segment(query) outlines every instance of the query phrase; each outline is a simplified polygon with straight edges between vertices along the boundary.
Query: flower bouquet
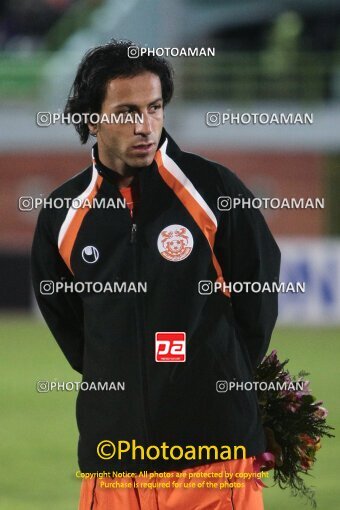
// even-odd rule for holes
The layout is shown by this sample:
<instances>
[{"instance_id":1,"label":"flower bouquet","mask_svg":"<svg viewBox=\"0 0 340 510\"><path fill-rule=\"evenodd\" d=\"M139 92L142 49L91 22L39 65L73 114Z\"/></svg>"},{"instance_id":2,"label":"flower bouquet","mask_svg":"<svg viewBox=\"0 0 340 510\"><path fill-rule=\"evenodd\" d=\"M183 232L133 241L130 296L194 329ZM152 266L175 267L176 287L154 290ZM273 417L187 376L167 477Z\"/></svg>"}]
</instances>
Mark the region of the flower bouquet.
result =
<instances>
[{"instance_id":1,"label":"flower bouquet","mask_svg":"<svg viewBox=\"0 0 340 510\"><path fill-rule=\"evenodd\" d=\"M309 388L309 381L304 379L309 373L301 371L297 377L291 376L285 367L289 360L280 363L275 350L265 357L259 366L256 374L258 399L264 428L266 433L269 451L257 458L258 467L262 470L274 468L274 481L282 488L290 487L294 496L299 494L308 498L312 507L316 507L314 491L306 486L301 475L309 473L316 459L316 452L320 449L322 437L335 437L330 432L334 428L326 424L327 411L322 405L322 401L316 401Z\"/></svg>"}]
</instances>

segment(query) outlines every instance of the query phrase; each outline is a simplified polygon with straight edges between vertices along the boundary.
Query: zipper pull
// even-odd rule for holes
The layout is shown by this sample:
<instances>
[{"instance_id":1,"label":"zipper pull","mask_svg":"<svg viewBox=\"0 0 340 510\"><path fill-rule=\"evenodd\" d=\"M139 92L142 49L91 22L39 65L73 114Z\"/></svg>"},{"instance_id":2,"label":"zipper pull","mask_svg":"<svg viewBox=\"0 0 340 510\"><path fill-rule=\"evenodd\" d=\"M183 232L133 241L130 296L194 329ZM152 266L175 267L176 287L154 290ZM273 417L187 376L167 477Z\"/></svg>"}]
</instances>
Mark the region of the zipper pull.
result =
<instances>
[{"instance_id":1,"label":"zipper pull","mask_svg":"<svg viewBox=\"0 0 340 510\"><path fill-rule=\"evenodd\" d=\"M130 244L131 242L132 244L136 242L137 229L137 225L135 223L133 224L132 224L130 240Z\"/></svg>"}]
</instances>

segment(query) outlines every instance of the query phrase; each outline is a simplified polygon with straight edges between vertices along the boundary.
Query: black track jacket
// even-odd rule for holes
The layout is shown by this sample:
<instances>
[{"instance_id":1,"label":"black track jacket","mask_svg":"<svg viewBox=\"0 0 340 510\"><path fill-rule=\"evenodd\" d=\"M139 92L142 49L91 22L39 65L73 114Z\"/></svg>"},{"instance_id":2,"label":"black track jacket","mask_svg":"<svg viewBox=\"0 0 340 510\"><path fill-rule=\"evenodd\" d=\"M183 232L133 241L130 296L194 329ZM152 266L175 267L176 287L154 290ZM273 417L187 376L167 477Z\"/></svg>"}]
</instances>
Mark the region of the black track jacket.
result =
<instances>
[{"instance_id":1,"label":"black track jacket","mask_svg":"<svg viewBox=\"0 0 340 510\"><path fill-rule=\"evenodd\" d=\"M59 209L45 208L40 212L32 249L32 274L35 293L41 311L52 333L72 367L88 382L125 381L125 391L79 391L76 413L80 435L78 451L80 469L84 472L116 470L173 470L206 463L201 460L139 460L121 459L102 460L97 454L97 445L102 441L136 440L138 445L161 445L164 441L169 445L244 445L248 457L264 452L265 444L255 391L216 391L216 381L252 382L254 370L266 352L277 316L277 294L268 292L256 293L210 292L206 285L199 293L199 281L252 282L275 282L279 276L280 252L260 212L256 209L237 208L221 212L217 205L218 197L253 197L251 193L232 172L220 165L193 154L181 151L164 129L152 166L140 170L138 176L141 193L136 216L132 219L127 208L74 208L65 206ZM100 163L95 145L93 165L69 180L53 192L49 198L109 199L121 198L113 172ZM147 292L72 292L41 293L40 281L58 282L147 282ZM185 332L185 361L156 361L155 335L160 332ZM165 352L167 348L161 345L159 352Z\"/></svg>"}]
</instances>

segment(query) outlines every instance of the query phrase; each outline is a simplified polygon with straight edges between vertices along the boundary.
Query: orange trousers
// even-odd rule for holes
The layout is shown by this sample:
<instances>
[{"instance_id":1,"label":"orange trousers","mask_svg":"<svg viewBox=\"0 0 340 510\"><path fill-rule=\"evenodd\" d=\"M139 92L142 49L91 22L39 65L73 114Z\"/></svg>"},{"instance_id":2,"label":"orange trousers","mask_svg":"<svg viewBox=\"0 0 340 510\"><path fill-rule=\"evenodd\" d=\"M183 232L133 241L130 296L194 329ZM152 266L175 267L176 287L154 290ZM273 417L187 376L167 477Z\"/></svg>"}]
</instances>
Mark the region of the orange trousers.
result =
<instances>
[{"instance_id":1,"label":"orange trousers","mask_svg":"<svg viewBox=\"0 0 340 510\"><path fill-rule=\"evenodd\" d=\"M137 476L133 478L100 478L84 479L81 488L79 510L263 510L262 486L253 478L245 478L241 473L253 473L253 458L214 463L178 471L167 472L167 477L159 475L155 476ZM123 488L120 484L130 484L130 488ZM158 484L168 484L162 487ZM216 473L220 475L211 476Z\"/></svg>"}]
</instances>

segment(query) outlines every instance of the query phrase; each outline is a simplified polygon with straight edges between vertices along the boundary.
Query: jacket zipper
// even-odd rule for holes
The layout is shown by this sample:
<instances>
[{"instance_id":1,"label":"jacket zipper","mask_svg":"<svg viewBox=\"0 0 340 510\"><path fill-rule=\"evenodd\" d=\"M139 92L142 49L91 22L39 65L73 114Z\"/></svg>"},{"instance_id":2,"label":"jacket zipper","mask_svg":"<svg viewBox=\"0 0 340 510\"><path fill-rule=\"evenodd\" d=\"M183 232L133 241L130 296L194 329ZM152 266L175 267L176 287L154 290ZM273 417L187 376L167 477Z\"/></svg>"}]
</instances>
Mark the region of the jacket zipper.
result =
<instances>
[{"instance_id":1,"label":"jacket zipper","mask_svg":"<svg viewBox=\"0 0 340 510\"><path fill-rule=\"evenodd\" d=\"M148 393L146 373L144 346L143 323L138 294L134 294L135 306L135 319L136 333L139 352L140 364L140 375L142 383L141 385L142 403L143 408L142 413L143 422L145 435L147 443L150 443L149 428L148 429L147 417L148 401L147 397ZM130 234L130 243L133 249L133 271L134 281L138 282L137 251L137 223L132 223Z\"/></svg>"},{"instance_id":2,"label":"jacket zipper","mask_svg":"<svg viewBox=\"0 0 340 510\"><path fill-rule=\"evenodd\" d=\"M136 242L137 230L137 224L133 223L131 228L130 243L133 244Z\"/></svg>"}]
</instances>

